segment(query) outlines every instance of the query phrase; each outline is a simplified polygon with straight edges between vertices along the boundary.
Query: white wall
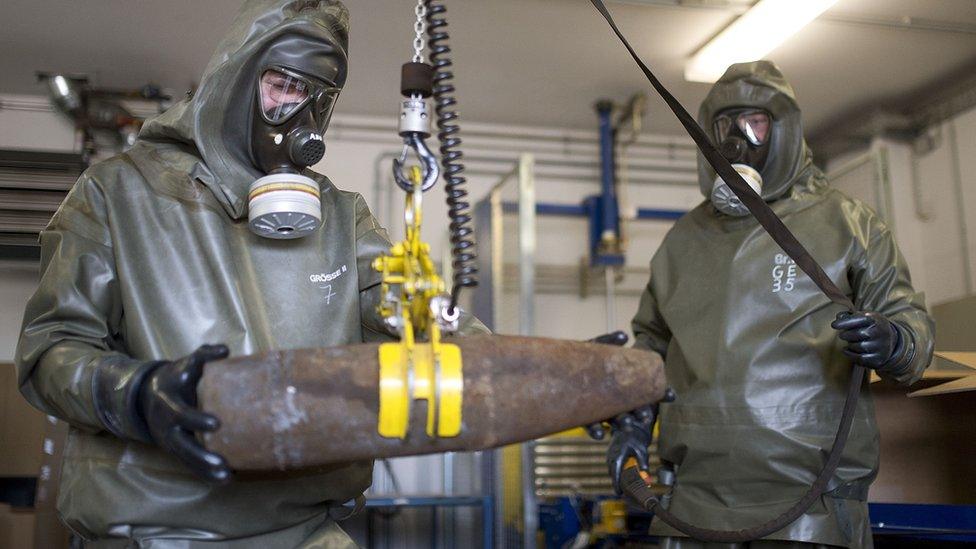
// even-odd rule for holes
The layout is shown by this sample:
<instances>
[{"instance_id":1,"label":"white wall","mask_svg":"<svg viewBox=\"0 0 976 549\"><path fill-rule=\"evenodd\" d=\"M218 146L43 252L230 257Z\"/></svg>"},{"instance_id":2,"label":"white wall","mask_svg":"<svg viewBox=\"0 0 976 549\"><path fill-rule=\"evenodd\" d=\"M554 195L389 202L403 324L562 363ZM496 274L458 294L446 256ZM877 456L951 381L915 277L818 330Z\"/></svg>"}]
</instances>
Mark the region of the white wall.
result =
<instances>
[{"instance_id":1,"label":"white wall","mask_svg":"<svg viewBox=\"0 0 976 549\"><path fill-rule=\"evenodd\" d=\"M969 263L968 274L968 285L969 293L976 291L976 109L971 109L958 117L951 123L955 133L954 140L956 148L957 174L957 192L961 199L958 201L960 219L964 221L965 243Z\"/></svg>"},{"instance_id":2,"label":"white wall","mask_svg":"<svg viewBox=\"0 0 976 549\"><path fill-rule=\"evenodd\" d=\"M39 96L4 94L0 96L0 149L20 149L24 150L69 152L77 150L78 143L71 123L65 118L48 109L46 98Z\"/></svg>"},{"instance_id":3,"label":"white wall","mask_svg":"<svg viewBox=\"0 0 976 549\"><path fill-rule=\"evenodd\" d=\"M976 108L929 129L924 136L912 144L880 138L870 145L873 151L883 151L888 156L892 226L901 249L909 265L916 288L925 292L928 306L954 300L973 293L976 288ZM837 161L830 165L837 166L844 161Z\"/></svg>"}]
</instances>

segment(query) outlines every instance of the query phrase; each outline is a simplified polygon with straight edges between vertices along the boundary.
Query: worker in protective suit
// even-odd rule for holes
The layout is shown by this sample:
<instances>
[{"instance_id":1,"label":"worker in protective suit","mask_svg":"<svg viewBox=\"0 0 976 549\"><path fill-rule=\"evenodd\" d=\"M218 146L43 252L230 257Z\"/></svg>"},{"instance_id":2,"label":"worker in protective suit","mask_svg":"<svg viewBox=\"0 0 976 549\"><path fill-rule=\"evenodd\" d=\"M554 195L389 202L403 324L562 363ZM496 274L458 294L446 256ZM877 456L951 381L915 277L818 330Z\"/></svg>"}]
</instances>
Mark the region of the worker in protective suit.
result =
<instances>
[{"instance_id":1,"label":"worker in protective suit","mask_svg":"<svg viewBox=\"0 0 976 549\"><path fill-rule=\"evenodd\" d=\"M673 515L703 528L726 530L751 528L778 516L803 496L823 466L837 430L853 361L905 386L919 379L932 357L934 327L890 231L870 208L829 186L822 172L814 166L804 140L799 107L792 89L773 62L733 64L705 98L697 119L725 156L805 246L858 309L852 314L833 304L775 243L701 157L698 164L701 190L708 199L677 221L652 259L651 276L632 324L637 346L663 355L667 378L678 398L660 405L658 452L670 470L657 476L674 480L669 509ZM827 493L796 521L764 540L743 544L703 544L658 521L651 527L664 548L837 546L872 547L866 497L879 463L878 434L870 392L865 385L859 400L851 434ZM635 413L614 419L608 463L617 483L624 461L633 456L645 469L654 413Z\"/></svg>"},{"instance_id":2,"label":"worker in protective suit","mask_svg":"<svg viewBox=\"0 0 976 549\"><path fill-rule=\"evenodd\" d=\"M339 190L327 178L303 169L323 158L323 135L347 73L348 11L338 0L248 0L207 67L196 93L146 123L130 151L90 167L80 178L42 235L42 275L39 288L28 304L16 358L22 392L35 407L70 423L57 508L68 527L96 547L190 547L237 548L354 546L336 522L342 504L361 497L372 480L371 461L329 466L284 477L235 476L222 456L206 451L195 435L219 428L219 420L196 409L195 389L205 363L227 356L283 349L333 346L391 337L377 311L381 280L370 263L390 246L387 236L358 194ZM478 322L465 315L461 332L484 330Z\"/></svg>"}]
</instances>

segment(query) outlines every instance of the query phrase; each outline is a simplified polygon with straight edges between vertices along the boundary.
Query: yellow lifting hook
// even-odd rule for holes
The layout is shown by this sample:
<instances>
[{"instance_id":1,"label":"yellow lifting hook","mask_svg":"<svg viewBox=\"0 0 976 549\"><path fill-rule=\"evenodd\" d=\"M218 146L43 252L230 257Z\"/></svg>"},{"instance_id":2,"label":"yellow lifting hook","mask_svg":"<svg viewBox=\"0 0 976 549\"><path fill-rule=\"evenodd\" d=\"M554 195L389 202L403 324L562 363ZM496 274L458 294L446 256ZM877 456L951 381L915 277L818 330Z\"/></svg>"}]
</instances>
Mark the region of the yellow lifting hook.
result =
<instances>
[{"instance_id":1,"label":"yellow lifting hook","mask_svg":"<svg viewBox=\"0 0 976 549\"><path fill-rule=\"evenodd\" d=\"M426 434L430 437L455 437L461 432L463 383L462 362L459 346L441 342L441 313L451 300L445 294L445 283L437 273L430 257L430 245L421 240L423 173L419 167L413 166L408 177L413 186L412 192L407 192L405 214L406 238L391 248L389 255L379 257L373 263L373 268L381 273L383 301L379 306L379 311L389 325L399 331L400 342L382 344L379 349L380 379L380 403L378 429L379 435L390 438L405 438L409 428L411 407L414 400L425 400L427 404Z\"/></svg>"}]
</instances>

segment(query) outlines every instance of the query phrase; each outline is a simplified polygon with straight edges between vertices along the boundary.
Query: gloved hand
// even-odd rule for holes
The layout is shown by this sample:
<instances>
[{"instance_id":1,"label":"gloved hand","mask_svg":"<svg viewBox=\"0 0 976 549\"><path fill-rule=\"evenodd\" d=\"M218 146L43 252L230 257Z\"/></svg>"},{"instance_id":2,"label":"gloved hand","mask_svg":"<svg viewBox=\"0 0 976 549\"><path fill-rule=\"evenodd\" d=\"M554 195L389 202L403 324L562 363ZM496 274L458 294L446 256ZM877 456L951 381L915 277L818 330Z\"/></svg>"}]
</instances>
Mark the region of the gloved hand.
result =
<instances>
[{"instance_id":1,"label":"gloved hand","mask_svg":"<svg viewBox=\"0 0 976 549\"><path fill-rule=\"evenodd\" d=\"M628 342L629 338L625 332L619 330L591 338L588 342L619 346L623 346Z\"/></svg>"},{"instance_id":2,"label":"gloved hand","mask_svg":"<svg viewBox=\"0 0 976 549\"><path fill-rule=\"evenodd\" d=\"M231 479L231 471L225 459L216 453L207 451L196 438L195 433L216 431L221 425L217 417L200 411L197 407L196 389L206 362L226 358L230 352L225 345L203 345L188 356L174 362L163 363L150 373L141 388L138 400L139 412L144 419L152 441L175 456L195 473L212 482L224 483Z\"/></svg>"},{"instance_id":3,"label":"gloved hand","mask_svg":"<svg viewBox=\"0 0 976 549\"><path fill-rule=\"evenodd\" d=\"M874 312L849 312L845 311L838 314L831 327L840 332L838 337L850 343L843 352L858 364L868 368L877 370L897 361L906 350L905 337L897 325L889 320L882 314Z\"/></svg>"},{"instance_id":4,"label":"gloved hand","mask_svg":"<svg viewBox=\"0 0 976 549\"><path fill-rule=\"evenodd\" d=\"M93 382L94 408L107 429L117 436L154 444L171 453L198 475L209 481L223 483L231 480L231 471L225 459L220 455L207 451L196 438L195 433L216 431L220 424L218 418L197 409L196 389L206 362L226 358L230 352L225 345L203 345L186 357L175 361L162 361L148 362L119 358L100 365Z\"/></svg>"},{"instance_id":5,"label":"gloved hand","mask_svg":"<svg viewBox=\"0 0 976 549\"><path fill-rule=\"evenodd\" d=\"M615 492L619 495L622 491L620 482L625 463L633 456L641 470L649 471L649 447L652 440L652 433L657 413L657 405L648 405L628 413L622 414L606 422L610 425L612 436L607 453L607 464ZM592 338L591 342L621 346L627 343L629 337L621 330ZM592 439L602 440L607 433L603 422L598 422L585 427ZM674 394L669 390L669 395Z\"/></svg>"},{"instance_id":6,"label":"gloved hand","mask_svg":"<svg viewBox=\"0 0 976 549\"><path fill-rule=\"evenodd\" d=\"M629 413L619 415L610 422L612 435L611 441L608 447L606 462L616 495L622 495L621 476L627 461L631 458L635 459L640 470L649 472L649 447L652 441L653 426L656 421L657 405L643 407Z\"/></svg>"}]
</instances>

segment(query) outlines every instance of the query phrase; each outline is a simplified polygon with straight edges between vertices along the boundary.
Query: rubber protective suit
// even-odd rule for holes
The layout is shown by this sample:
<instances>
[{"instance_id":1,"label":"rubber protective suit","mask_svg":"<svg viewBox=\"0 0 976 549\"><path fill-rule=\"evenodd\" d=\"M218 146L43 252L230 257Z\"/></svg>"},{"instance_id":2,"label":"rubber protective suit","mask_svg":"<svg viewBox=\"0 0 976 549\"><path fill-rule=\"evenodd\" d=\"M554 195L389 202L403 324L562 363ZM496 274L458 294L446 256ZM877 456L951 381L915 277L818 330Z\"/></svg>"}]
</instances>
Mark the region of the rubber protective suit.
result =
<instances>
[{"instance_id":1,"label":"rubber protective suit","mask_svg":"<svg viewBox=\"0 0 976 549\"><path fill-rule=\"evenodd\" d=\"M750 216L736 217L719 213L707 200L676 222L651 262L651 276L633 323L637 347L653 349L665 357L666 376L678 399L661 405L659 452L663 461L675 464L676 480L669 510L694 524L716 529L742 529L774 518L797 501L815 479L834 440L852 364L842 351L846 344L830 326L841 309L829 301ZM774 64L762 61L733 65L715 85L701 106L698 123L709 129L716 114L731 107L763 108L773 116L772 141L764 169L762 196L860 310L880 312L902 328L913 346L904 359L877 370L881 376L906 385L918 379L931 360L934 324L925 311L923 297L913 290L908 270L890 231L869 207L829 187L821 171L814 166L804 140L799 108L792 89ZM870 392L865 384L842 461L828 489L832 490L799 519L768 539L853 547L872 546L866 496L879 464L878 435ZM699 158L699 178L702 194L709 197L716 174ZM664 547L704 547L687 537L665 540ZM651 533L667 536L683 535L656 520ZM776 546L767 540L753 547Z\"/></svg>"},{"instance_id":2,"label":"rubber protective suit","mask_svg":"<svg viewBox=\"0 0 976 549\"><path fill-rule=\"evenodd\" d=\"M282 349L341 345L388 337L378 313L380 275L371 269L372 259L389 248L388 238L358 194L340 191L325 177L306 171L321 185L322 228L297 240L269 240L249 231L247 220L248 185L262 175L250 160L249 138L259 60L272 42L282 39L307 42L308 50L345 57L349 14L338 1L247 1L207 67L196 94L144 124L139 140L128 152L91 167L83 174L41 237L43 270L39 288L28 305L16 359L22 392L37 408L71 423L57 507L66 523L77 533L101 546L178 547L333 547L353 544L329 515L330 508L360 496L371 483L371 461L327 467L282 479L238 477L227 485L208 485L158 447L117 437L106 431L93 404L92 381L101 367L186 356L203 343L226 343L232 356ZM466 316L466 331L479 330L480 324Z\"/></svg>"}]
</instances>

